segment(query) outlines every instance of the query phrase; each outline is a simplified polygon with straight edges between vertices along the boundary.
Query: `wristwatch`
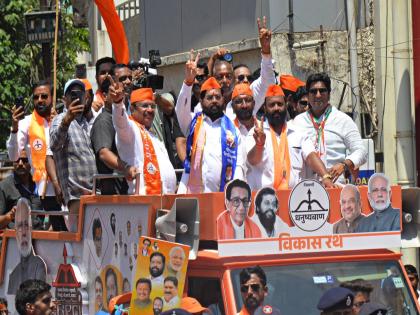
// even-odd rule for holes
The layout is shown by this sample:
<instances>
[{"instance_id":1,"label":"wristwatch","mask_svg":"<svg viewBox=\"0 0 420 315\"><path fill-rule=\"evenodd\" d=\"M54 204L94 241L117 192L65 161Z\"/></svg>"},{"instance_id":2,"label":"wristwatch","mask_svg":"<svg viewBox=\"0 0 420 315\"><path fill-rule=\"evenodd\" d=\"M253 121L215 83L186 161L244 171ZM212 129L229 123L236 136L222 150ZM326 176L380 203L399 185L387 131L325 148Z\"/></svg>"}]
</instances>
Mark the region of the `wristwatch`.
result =
<instances>
[{"instance_id":1,"label":"wristwatch","mask_svg":"<svg viewBox=\"0 0 420 315\"><path fill-rule=\"evenodd\" d=\"M322 180L323 180L327 179L332 180L332 176L328 173L327 173L322 176Z\"/></svg>"}]
</instances>

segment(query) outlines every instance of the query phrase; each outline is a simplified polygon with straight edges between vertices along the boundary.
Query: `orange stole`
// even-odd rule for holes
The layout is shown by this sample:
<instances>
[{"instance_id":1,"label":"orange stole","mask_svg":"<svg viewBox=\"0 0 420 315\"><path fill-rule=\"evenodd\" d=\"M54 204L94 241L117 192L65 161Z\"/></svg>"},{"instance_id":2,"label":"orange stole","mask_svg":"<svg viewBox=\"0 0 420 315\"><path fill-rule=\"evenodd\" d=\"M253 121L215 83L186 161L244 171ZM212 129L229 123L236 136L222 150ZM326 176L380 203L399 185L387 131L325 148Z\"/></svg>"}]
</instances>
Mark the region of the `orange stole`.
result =
<instances>
[{"instance_id":1,"label":"orange stole","mask_svg":"<svg viewBox=\"0 0 420 315\"><path fill-rule=\"evenodd\" d=\"M33 176L32 178L34 182L38 182L43 179L47 179L46 165L45 167L46 157L46 150L47 152L46 143L46 138L44 126L44 118L41 116L34 110L31 116L31 121L28 132L30 146L33 171Z\"/></svg>"},{"instance_id":2,"label":"orange stole","mask_svg":"<svg viewBox=\"0 0 420 315\"><path fill-rule=\"evenodd\" d=\"M129 118L136 124L139 129L143 144L144 161L143 162L143 173L146 190L146 195L155 194L161 194L162 190L162 183L160 173L159 166L157 158L152 141L146 130L144 126L140 124L136 121L130 116Z\"/></svg>"},{"instance_id":3,"label":"orange stole","mask_svg":"<svg viewBox=\"0 0 420 315\"><path fill-rule=\"evenodd\" d=\"M287 137L287 124L284 122L280 137L280 144L277 143L277 138L274 130L270 126L270 130L273 149L274 155L274 179L273 188L277 190L282 189L287 189L289 184L291 166L290 159Z\"/></svg>"},{"instance_id":4,"label":"orange stole","mask_svg":"<svg viewBox=\"0 0 420 315\"><path fill-rule=\"evenodd\" d=\"M230 215L228 210L223 211L218 217L216 222L217 232L217 236L218 240L225 239L235 239L235 234L233 226L231 220ZM245 238L262 238L261 233L259 228L247 215L244 222L245 226L244 232L245 234Z\"/></svg>"}]
</instances>

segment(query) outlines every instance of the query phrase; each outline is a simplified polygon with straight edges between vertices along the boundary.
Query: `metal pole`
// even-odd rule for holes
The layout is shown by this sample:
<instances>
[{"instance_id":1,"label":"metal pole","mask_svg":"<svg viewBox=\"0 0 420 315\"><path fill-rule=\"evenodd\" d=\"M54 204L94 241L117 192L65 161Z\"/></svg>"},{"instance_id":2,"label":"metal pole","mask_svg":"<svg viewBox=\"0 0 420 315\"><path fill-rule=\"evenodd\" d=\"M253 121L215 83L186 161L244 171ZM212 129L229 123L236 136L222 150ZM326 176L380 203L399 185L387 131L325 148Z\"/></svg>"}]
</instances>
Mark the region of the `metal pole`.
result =
<instances>
[{"instance_id":1,"label":"metal pole","mask_svg":"<svg viewBox=\"0 0 420 315\"><path fill-rule=\"evenodd\" d=\"M294 24L293 15L294 17L293 8L293 0L289 0L288 4L289 8L289 12L288 16L289 20L289 31L288 35L289 47L291 48L293 47L294 39Z\"/></svg>"},{"instance_id":2,"label":"metal pole","mask_svg":"<svg viewBox=\"0 0 420 315\"><path fill-rule=\"evenodd\" d=\"M346 12L348 28L348 35L350 63L351 94L353 119L357 126L360 132L361 130L360 107L359 81L358 78L357 49L356 21L356 16L353 0L347 0L346 4Z\"/></svg>"},{"instance_id":3,"label":"metal pole","mask_svg":"<svg viewBox=\"0 0 420 315\"><path fill-rule=\"evenodd\" d=\"M413 146L413 129L411 113L411 89L410 66L410 48L409 43L411 39L409 35L409 23L408 6L407 1L392 1L392 9L393 41L394 43L393 52L395 97L396 117L396 151L397 173L398 184L407 187L414 186L414 178L415 174L414 169L415 152Z\"/></svg>"}]
</instances>

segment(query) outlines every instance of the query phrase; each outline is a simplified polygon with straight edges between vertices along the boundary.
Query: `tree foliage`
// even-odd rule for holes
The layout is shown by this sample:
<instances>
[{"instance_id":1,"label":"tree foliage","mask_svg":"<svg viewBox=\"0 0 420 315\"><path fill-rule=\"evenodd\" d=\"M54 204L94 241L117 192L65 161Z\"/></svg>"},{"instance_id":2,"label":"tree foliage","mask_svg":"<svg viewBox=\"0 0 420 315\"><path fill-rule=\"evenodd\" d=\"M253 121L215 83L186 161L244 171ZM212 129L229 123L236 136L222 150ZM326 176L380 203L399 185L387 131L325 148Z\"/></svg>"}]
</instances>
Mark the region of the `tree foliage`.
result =
<instances>
[{"instance_id":1,"label":"tree foliage","mask_svg":"<svg viewBox=\"0 0 420 315\"><path fill-rule=\"evenodd\" d=\"M24 96L27 106L27 113L31 112L31 85L43 78L42 51L40 44L30 44L26 42L24 23L24 14L39 9L39 0L0 0L0 85L1 125L0 136L0 147L4 149L10 123L10 109L13 105L16 97L20 95ZM61 96L65 81L74 75L78 52L89 51L88 29L73 28L70 0L63 0L61 4L61 19L63 34L59 38L57 64L57 95Z\"/></svg>"}]
</instances>

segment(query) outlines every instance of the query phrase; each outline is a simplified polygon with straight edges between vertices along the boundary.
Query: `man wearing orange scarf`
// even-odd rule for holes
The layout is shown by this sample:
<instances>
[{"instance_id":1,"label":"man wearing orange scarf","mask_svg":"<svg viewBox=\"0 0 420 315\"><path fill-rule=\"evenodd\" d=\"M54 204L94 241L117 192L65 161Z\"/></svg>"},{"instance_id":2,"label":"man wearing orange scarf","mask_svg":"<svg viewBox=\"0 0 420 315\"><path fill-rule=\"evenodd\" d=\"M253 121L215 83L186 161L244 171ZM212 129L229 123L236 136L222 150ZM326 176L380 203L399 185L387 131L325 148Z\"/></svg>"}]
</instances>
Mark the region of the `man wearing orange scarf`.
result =
<instances>
[{"instance_id":1,"label":"man wearing orange scarf","mask_svg":"<svg viewBox=\"0 0 420 315\"><path fill-rule=\"evenodd\" d=\"M265 186L272 186L275 190L291 188L295 186L303 176L302 171L304 162L318 174L322 178L323 184L327 187L332 187L333 185L331 178L322 162L319 158L312 143L303 133L299 133L294 130L293 126L289 126L286 121L287 109L283 92L280 86L272 85L267 90L264 106L265 115L260 122L256 122L254 129L250 131L246 140L247 162L247 180L252 189L258 189ZM305 156L302 152L311 152Z\"/></svg>"},{"instance_id":2,"label":"man wearing orange scarf","mask_svg":"<svg viewBox=\"0 0 420 315\"><path fill-rule=\"evenodd\" d=\"M111 83L109 92L113 102L112 118L116 133L116 144L121 160L127 163L127 168L131 169L130 173L133 178L136 173L140 172L140 194L148 194L174 193L176 186L176 178L175 171L169 159L168 154L164 145L150 130L155 115L156 105L152 89L148 88L142 88L132 91L130 100L132 111L132 116L128 115L123 102L124 96L124 92L121 82L116 82L109 76ZM131 181L129 184L131 192L133 189L133 185Z\"/></svg>"},{"instance_id":3,"label":"man wearing orange scarf","mask_svg":"<svg viewBox=\"0 0 420 315\"><path fill-rule=\"evenodd\" d=\"M61 204L57 201L62 199L62 194L60 185L55 172L51 173L49 179L46 170L46 155L50 140L49 131L52 118L52 102L51 87L49 83L44 80L34 85L32 99L33 97L34 110L30 115L24 116L24 107L13 107L13 111L11 133L7 143L9 159L15 162L21 155L23 150L25 150L32 170L32 178L36 185L35 193L41 197L42 207L47 211L61 211ZM66 229L63 217L55 216L51 216L50 219L53 229L58 231Z\"/></svg>"},{"instance_id":4,"label":"man wearing orange scarf","mask_svg":"<svg viewBox=\"0 0 420 315\"><path fill-rule=\"evenodd\" d=\"M184 170L178 190L178 194L224 191L225 184L235 178L243 178L244 148L242 147L241 140L233 123L223 112L223 99L221 87L213 76L204 82L201 88L200 101L204 111L197 113L191 123L187 141L187 156L184 162Z\"/></svg>"},{"instance_id":5,"label":"man wearing orange scarf","mask_svg":"<svg viewBox=\"0 0 420 315\"><path fill-rule=\"evenodd\" d=\"M225 201L227 210L226 210L219 215L216 222L217 232L217 236L218 240L225 239L261 238L261 233L259 228L256 223L254 223L248 215L248 211L251 203L251 189L247 183L239 179L235 179L228 184L225 191Z\"/></svg>"}]
</instances>

